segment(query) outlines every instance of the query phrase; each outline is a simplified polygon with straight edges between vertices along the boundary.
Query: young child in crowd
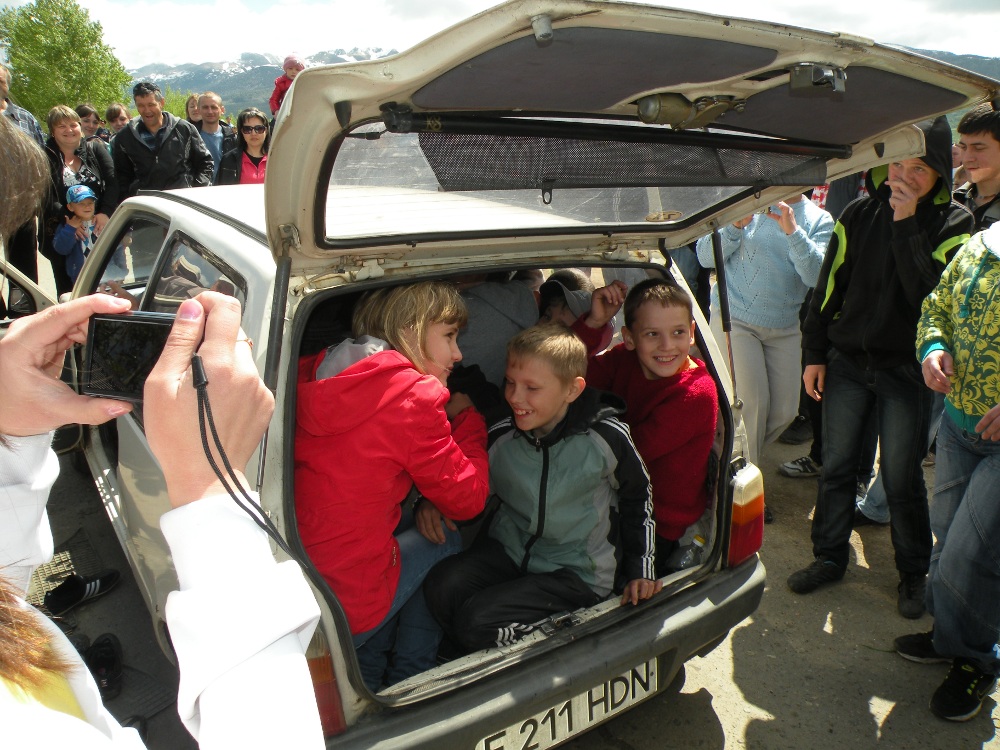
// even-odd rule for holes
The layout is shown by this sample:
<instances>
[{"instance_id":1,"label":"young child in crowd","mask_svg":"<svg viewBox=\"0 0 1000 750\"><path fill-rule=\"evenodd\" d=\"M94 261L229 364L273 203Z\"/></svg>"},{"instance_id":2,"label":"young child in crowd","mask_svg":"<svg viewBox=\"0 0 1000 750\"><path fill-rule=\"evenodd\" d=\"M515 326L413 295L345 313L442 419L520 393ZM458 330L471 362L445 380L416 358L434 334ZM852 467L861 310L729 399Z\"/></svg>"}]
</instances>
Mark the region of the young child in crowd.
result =
<instances>
[{"instance_id":1,"label":"young child in crowd","mask_svg":"<svg viewBox=\"0 0 1000 750\"><path fill-rule=\"evenodd\" d=\"M468 651L507 645L531 633L554 614L595 605L624 584L623 605L650 598L661 588L654 575L654 527L648 477L627 430L616 418L623 410L619 398L586 387L587 352L581 341L566 327L549 323L524 330L508 342L505 395L508 407L506 416L491 425L489 454L491 489L500 502L487 531L467 551L439 563L426 578L424 590L430 610L455 644ZM417 515L430 517L429 527L439 528L432 503L422 503Z\"/></svg>"},{"instance_id":2,"label":"young child in crowd","mask_svg":"<svg viewBox=\"0 0 1000 750\"><path fill-rule=\"evenodd\" d=\"M656 523L656 548L657 576L668 574L667 562L687 529L703 515L710 502L707 479L708 463L717 421L718 397L715 383L703 362L689 356L695 332L691 298L685 290L665 279L648 279L634 286L625 298L625 285L619 281L594 292L591 313L572 327L593 353L597 349L599 333L624 302L623 342L603 355L590 357L586 378L592 386L624 398L627 404L624 419L650 474Z\"/></svg>"},{"instance_id":3,"label":"young child in crowd","mask_svg":"<svg viewBox=\"0 0 1000 750\"><path fill-rule=\"evenodd\" d=\"M86 185L74 185L67 189L66 202L66 214L64 223L60 225L53 237L52 244L56 252L66 257L66 270L71 280L75 282L85 260L96 240L94 233L94 220L97 195Z\"/></svg>"},{"instance_id":4,"label":"young child in crowd","mask_svg":"<svg viewBox=\"0 0 1000 750\"><path fill-rule=\"evenodd\" d=\"M448 531L438 528L439 543L431 543L412 526L412 512L402 506L414 487L450 519L467 520L482 512L489 489L485 421L465 394L449 395L445 382L461 355L456 342L459 329L466 321L466 308L456 289L448 283L427 282L372 291L359 302L353 316L354 337L300 361L295 452L295 483L298 529L308 554L339 599L349 623L365 683L373 692L434 666L441 632L426 608L420 586L428 570L442 558L461 550L461 536L449 520Z\"/></svg>"},{"instance_id":5,"label":"young child in crowd","mask_svg":"<svg viewBox=\"0 0 1000 750\"><path fill-rule=\"evenodd\" d=\"M283 74L279 76L275 79L273 91L269 101L272 116L274 116L280 107L290 86L298 74L307 67L301 58L293 54L286 57L282 64Z\"/></svg>"}]
</instances>

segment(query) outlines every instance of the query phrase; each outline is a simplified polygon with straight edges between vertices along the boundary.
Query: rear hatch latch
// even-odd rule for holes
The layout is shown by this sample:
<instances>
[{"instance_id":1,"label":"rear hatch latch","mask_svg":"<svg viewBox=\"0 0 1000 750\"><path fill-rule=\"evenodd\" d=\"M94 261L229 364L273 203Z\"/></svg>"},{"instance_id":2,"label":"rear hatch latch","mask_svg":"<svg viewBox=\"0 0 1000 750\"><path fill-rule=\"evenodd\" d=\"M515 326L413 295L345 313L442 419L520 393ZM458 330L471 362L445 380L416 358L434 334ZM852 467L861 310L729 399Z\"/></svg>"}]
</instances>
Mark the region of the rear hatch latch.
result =
<instances>
[{"instance_id":1,"label":"rear hatch latch","mask_svg":"<svg viewBox=\"0 0 1000 750\"><path fill-rule=\"evenodd\" d=\"M572 612L566 612L554 615L546 621L542 623L539 629L546 635L552 635L557 631L571 626L579 625L583 621L580 616Z\"/></svg>"}]
</instances>

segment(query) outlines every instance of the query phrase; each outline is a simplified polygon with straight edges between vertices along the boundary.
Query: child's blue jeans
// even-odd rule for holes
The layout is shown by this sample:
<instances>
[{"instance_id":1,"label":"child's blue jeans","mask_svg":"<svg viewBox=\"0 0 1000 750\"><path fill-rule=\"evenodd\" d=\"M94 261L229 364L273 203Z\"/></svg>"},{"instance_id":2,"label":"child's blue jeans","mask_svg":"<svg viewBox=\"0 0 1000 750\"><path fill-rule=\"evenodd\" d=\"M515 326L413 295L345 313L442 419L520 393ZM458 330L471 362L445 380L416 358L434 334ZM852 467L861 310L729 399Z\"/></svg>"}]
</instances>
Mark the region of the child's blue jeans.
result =
<instances>
[{"instance_id":1,"label":"child's blue jeans","mask_svg":"<svg viewBox=\"0 0 1000 750\"><path fill-rule=\"evenodd\" d=\"M430 542L415 529L412 512L406 510L395 533L400 549L400 576L394 598L388 614L378 626L353 637L363 679L367 687L374 692L431 668L435 665L442 632L427 608L422 591L422 583L429 570L441 560L460 551L462 546L461 533L445 529L446 542L440 545Z\"/></svg>"}]
</instances>

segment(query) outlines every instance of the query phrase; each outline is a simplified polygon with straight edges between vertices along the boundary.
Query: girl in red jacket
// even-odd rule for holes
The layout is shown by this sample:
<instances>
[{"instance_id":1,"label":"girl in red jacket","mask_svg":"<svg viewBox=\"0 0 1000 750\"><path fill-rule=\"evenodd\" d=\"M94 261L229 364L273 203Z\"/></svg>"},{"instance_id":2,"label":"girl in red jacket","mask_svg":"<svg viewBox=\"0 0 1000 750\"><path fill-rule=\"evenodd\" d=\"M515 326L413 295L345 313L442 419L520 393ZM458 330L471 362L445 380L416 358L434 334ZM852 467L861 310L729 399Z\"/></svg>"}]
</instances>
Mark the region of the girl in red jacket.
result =
<instances>
[{"instance_id":1,"label":"girl in red jacket","mask_svg":"<svg viewBox=\"0 0 1000 750\"><path fill-rule=\"evenodd\" d=\"M450 520L443 545L425 539L413 526L412 509L402 507L414 488L450 519L471 519L483 510L489 487L485 421L464 394L451 395L445 386L453 366L462 358L455 339L468 318L464 302L451 284L427 282L372 291L357 304L352 322L355 337L299 361L295 466L296 502L299 533L311 559L329 583L347 616L365 683L373 692L434 666L441 632L425 606L421 585L428 570L441 559L462 549L460 536Z\"/></svg>"}]
</instances>

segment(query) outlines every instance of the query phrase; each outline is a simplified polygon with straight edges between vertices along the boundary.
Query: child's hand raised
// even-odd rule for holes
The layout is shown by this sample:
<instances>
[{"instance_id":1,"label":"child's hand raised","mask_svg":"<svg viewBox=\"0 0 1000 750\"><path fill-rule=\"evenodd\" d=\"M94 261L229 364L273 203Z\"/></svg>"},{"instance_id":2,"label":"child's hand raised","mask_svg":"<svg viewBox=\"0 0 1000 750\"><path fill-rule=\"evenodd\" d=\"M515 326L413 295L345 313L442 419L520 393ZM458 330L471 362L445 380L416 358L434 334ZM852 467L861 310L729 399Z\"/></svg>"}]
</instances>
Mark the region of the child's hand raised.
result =
<instances>
[{"instance_id":1,"label":"child's hand raised","mask_svg":"<svg viewBox=\"0 0 1000 750\"><path fill-rule=\"evenodd\" d=\"M610 284L594 291L591 298L591 310L585 322L590 328L603 328L615 315L621 308L629 289L622 281L616 280Z\"/></svg>"},{"instance_id":2,"label":"child's hand raised","mask_svg":"<svg viewBox=\"0 0 1000 750\"><path fill-rule=\"evenodd\" d=\"M626 585L620 604L623 606L629 603L636 605L639 601L651 598L662 589L662 581L658 580L640 579L634 579Z\"/></svg>"}]
</instances>

